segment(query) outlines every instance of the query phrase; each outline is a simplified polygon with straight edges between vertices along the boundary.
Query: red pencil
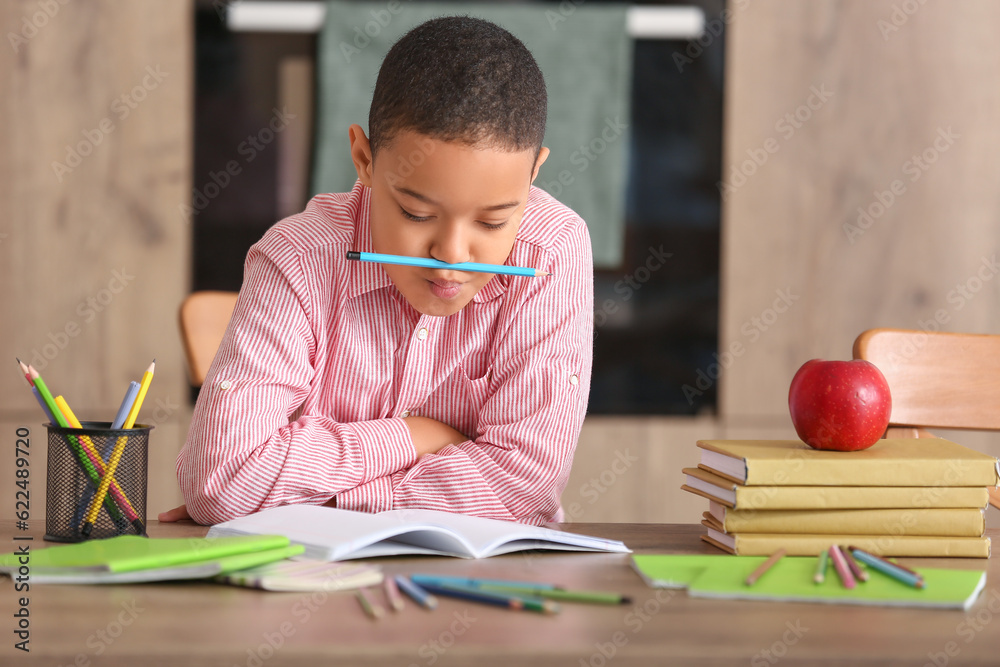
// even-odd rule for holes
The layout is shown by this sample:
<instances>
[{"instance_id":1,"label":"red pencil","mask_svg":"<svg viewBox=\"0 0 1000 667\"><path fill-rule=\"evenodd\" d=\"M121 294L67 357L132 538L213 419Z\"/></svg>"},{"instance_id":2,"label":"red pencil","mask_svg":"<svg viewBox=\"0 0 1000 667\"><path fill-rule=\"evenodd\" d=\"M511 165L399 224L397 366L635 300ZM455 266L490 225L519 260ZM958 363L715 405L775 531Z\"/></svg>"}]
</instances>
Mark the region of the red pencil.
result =
<instances>
[{"instance_id":1,"label":"red pencil","mask_svg":"<svg viewBox=\"0 0 1000 667\"><path fill-rule=\"evenodd\" d=\"M837 545L833 544L829 549L830 557L834 564L834 568L841 580L842 584L845 588L851 589L855 588L855 580L847 564L844 556Z\"/></svg>"},{"instance_id":2,"label":"red pencil","mask_svg":"<svg viewBox=\"0 0 1000 667\"><path fill-rule=\"evenodd\" d=\"M843 547L838 547L854 577L859 581L864 582L868 581L869 577L868 573L864 571L853 557L850 551Z\"/></svg>"},{"instance_id":3,"label":"red pencil","mask_svg":"<svg viewBox=\"0 0 1000 667\"><path fill-rule=\"evenodd\" d=\"M34 387L34 383L30 376L30 372L28 366L22 362L19 358L15 357L20 367L23 374L31 387Z\"/></svg>"}]
</instances>

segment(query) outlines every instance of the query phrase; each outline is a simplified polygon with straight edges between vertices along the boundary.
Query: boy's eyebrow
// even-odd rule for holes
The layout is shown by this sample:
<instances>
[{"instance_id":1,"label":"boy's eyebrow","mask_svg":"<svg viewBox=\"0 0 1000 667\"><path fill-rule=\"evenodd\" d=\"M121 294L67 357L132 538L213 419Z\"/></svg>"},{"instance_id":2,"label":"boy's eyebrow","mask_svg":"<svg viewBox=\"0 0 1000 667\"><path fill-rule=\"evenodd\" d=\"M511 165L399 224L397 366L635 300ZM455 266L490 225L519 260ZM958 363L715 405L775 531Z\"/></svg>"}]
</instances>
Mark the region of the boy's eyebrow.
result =
<instances>
[{"instance_id":1,"label":"boy's eyebrow","mask_svg":"<svg viewBox=\"0 0 1000 667\"><path fill-rule=\"evenodd\" d=\"M439 203L424 195L405 187L392 186L399 192L414 198L422 202L432 205L436 205ZM520 201L511 201L482 207L482 210L491 211L502 210L510 208L514 208L520 205Z\"/></svg>"}]
</instances>

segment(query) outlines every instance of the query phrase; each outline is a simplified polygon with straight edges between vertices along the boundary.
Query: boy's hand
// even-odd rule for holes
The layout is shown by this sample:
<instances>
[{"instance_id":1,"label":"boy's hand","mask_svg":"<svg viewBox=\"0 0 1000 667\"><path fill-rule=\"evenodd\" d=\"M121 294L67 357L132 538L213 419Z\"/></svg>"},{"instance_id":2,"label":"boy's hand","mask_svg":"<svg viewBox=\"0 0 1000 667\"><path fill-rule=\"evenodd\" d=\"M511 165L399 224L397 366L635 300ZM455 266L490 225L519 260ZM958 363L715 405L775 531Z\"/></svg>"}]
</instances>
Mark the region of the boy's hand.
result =
<instances>
[{"instance_id":1,"label":"boy's hand","mask_svg":"<svg viewBox=\"0 0 1000 667\"><path fill-rule=\"evenodd\" d=\"M404 419L410 432L413 443L419 458L426 454L435 453L450 444L458 444L470 439L447 424L427 417L417 416L411 416Z\"/></svg>"},{"instance_id":2,"label":"boy's hand","mask_svg":"<svg viewBox=\"0 0 1000 667\"><path fill-rule=\"evenodd\" d=\"M182 520L192 520L186 508L186 505L182 505L175 508L159 514L157 519L161 522L174 522Z\"/></svg>"}]
</instances>

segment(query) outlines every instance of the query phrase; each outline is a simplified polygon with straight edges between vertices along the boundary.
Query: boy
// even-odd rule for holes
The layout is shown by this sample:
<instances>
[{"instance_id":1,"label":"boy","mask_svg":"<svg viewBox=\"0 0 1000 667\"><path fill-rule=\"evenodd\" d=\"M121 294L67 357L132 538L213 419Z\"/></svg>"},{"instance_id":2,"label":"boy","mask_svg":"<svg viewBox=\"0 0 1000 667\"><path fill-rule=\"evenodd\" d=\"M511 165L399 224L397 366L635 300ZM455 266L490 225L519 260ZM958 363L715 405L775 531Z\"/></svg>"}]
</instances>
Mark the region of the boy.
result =
<instances>
[{"instance_id":1,"label":"boy","mask_svg":"<svg viewBox=\"0 0 1000 667\"><path fill-rule=\"evenodd\" d=\"M512 34L488 22L463 16L428 20L395 43L380 68L369 117L370 139L359 125L350 126L350 151L359 179L350 193L315 196L304 212L277 223L250 251L235 313L197 401L190 432L176 464L185 505L159 516L166 521L190 517L201 523L216 523L281 504L310 503L371 512L400 508L427 508L537 524L563 519L559 498L567 481L588 398L593 342L593 275L589 235L581 218L532 184L549 151L541 146L547 113L544 79L529 51ZM553 274L531 278L347 261L347 250L531 267Z\"/></svg>"}]
</instances>

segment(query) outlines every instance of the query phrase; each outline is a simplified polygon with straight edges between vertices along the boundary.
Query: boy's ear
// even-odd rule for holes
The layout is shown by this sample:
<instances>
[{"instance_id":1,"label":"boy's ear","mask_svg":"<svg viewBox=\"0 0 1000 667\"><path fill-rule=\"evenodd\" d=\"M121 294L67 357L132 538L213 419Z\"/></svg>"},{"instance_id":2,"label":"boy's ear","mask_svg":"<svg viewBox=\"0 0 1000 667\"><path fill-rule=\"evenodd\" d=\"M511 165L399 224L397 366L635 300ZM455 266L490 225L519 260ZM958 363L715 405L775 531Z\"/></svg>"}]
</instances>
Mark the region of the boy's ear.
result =
<instances>
[{"instance_id":1,"label":"boy's ear","mask_svg":"<svg viewBox=\"0 0 1000 667\"><path fill-rule=\"evenodd\" d=\"M540 148L533 170L531 178L531 183L533 183L537 176L540 168L547 158L550 152L548 148L544 146Z\"/></svg>"},{"instance_id":2,"label":"boy's ear","mask_svg":"<svg viewBox=\"0 0 1000 667\"><path fill-rule=\"evenodd\" d=\"M364 186L371 188L373 180L373 162L371 149L369 140L361 126L357 124L352 124L349 129L349 133L351 157L357 172L358 178Z\"/></svg>"}]
</instances>

